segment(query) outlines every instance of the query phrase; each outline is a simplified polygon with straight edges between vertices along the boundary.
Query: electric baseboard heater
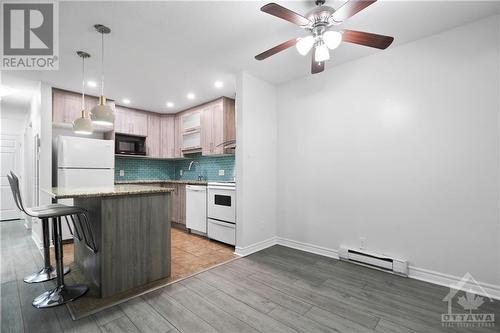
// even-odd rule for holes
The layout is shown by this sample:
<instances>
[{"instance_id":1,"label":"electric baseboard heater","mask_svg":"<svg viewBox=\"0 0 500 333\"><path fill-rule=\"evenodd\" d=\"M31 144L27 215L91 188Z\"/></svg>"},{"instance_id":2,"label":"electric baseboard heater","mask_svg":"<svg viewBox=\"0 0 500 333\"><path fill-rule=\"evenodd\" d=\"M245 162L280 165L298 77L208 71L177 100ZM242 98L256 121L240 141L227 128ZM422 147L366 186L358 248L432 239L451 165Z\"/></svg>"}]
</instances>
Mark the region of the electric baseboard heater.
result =
<instances>
[{"instance_id":1,"label":"electric baseboard heater","mask_svg":"<svg viewBox=\"0 0 500 333\"><path fill-rule=\"evenodd\" d=\"M357 264L376 269L395 274L404 276L408 276L408 262L404 259L400 259L367 251L366 250L350 248L341 246L339 252L339 256L341 260Z\"/></svg>"}]
</instances>

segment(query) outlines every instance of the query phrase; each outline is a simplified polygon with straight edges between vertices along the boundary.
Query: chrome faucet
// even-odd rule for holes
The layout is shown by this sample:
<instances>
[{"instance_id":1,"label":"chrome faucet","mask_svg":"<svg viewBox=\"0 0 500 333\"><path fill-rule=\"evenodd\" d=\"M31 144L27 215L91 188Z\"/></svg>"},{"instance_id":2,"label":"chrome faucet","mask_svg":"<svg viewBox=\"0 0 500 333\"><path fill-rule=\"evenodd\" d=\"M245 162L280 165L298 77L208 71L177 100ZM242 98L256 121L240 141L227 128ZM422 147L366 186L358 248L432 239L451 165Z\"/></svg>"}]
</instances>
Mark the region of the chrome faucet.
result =
<instances>
[{"instance_id":1,"label":"chrome faucet","mask_svg":"<svg viewBox=\"0 0 500 333\"><path fill-rule=\"evenodd\" d=\"M196 164L199 166L199 162L195 160L192 160L189 165L188 170L189 171L191 171L193 165ZM199 181L203 180L203 177L200 171L198 174L198 179Z\"/></svg>"},{"instance_id":2,"label":"chrome faucet","mask_svg":"<svg viewBox=\"0 0 500 333\"><path fill-rule=\"evenodd\" d=\"M191 171L191 169L194 164L198 164L199 166L199 162L195 160L192 160L189 165L188 170Z\"/></svg>"}]
</instances>

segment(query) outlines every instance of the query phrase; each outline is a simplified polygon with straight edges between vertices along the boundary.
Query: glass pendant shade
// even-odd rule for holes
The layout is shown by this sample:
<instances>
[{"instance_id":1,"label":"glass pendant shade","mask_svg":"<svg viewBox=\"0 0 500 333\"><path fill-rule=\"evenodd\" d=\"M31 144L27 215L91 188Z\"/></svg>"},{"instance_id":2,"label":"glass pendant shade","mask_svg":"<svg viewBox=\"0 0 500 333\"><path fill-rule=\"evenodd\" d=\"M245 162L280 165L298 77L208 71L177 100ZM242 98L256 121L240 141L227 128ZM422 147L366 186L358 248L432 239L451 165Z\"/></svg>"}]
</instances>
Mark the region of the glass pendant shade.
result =
<instances>
[{"instance_id":1,"label":"glass pendant shade","mask_svg":"<svg viewBox=\"0 0 500 333\"><path fill-rule=\"evenodd\" d=\"M93 124L104 126L113 126L115 117L114 113L112 109L109 105L106 105L106 99L103 95L99 99L99 104L94 107L91 111L91 119Z\"/></svg>"},{"instance_id":2,"label":"glass pendant shade","mask_svg":"<svg viewBox=\"0 0 500 333\"><path fill-rule=\"evenodd\" d=\"M74 121L73 124L73 132L76 134L89 135L93 133L93 128L91 119L85 117L85 112L86 111L82 110L82 116Z\"/></svg>"},{"instance_id":3,"label":"glass pendant shade","mask_svg":"<svg viewBox=\"0 0 500 333\"><path fill-rule=\"evenodd\" d=\"M342 41L342 35L340 32L334 31L327 31L323 33L322 38L327 47L332 50L338 47Z\"/></svg>"},{"instance_id":4,"label":"glass pendant shade","mask_svg":"<svg viewBox=\"0 0 500 333\"><path fill-rule=\"evenodd\" d=\"M329 55L329 51L327 46L323 43L322 43L318 45L317 44L315 51L315 56L314 54L315 60L316 62L320 62L324 61L329 60L330 56Z\"/></svg>"},{"instance_id":5,"label":"glass pendant shade","mask_svg":"<svg viewBox=\"0 0 500 333\"><path fill-rule=\"evenodd\" d=\"M307 37L299 38L297 39L296 48L299 53L300 54L304 56L310 51L313 46L314 42L314 37L312 36L305 36Z\"/></svg>"}]
</instances>

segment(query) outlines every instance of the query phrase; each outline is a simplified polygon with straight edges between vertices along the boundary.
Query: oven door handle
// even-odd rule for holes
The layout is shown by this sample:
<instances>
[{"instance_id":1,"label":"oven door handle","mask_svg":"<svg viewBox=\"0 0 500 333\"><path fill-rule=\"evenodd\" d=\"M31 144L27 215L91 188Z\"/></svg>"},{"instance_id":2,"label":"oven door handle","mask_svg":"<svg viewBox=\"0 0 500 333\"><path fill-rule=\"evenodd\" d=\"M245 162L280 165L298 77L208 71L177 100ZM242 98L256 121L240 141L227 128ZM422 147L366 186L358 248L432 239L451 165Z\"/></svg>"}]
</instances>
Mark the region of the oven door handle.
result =
<instances>
[{"instance_id":1,"label":"oven door handle","mask_svg":"<svg viewBox=\"0 0 500 333\"><path fill-rule=\"evenodd\" d=\"M208 188L209 190L212 189L222 190L235 191L235 188L231 188L219 186L209 186Z\"/></svg>"}]
</instances>

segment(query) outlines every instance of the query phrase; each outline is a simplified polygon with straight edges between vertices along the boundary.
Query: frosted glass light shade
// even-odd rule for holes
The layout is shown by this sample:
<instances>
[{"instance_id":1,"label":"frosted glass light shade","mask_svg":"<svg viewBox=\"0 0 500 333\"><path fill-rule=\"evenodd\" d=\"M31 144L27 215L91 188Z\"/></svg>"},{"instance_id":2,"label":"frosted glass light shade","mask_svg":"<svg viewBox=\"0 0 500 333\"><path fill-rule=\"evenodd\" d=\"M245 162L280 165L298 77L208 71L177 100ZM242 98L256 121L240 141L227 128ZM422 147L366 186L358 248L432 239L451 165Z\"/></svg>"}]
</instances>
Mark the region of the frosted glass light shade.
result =
<instances>
[{"instance_id":1,"label":"frosted glass light shade","mask_svg":"<svg viewBox=\"0 0 500 333\"><path fill-rule=\"evenodd\" d=\"M324 61L329 60L329 51L327 46L323 43L317 46L316 45L315 53L314 57L316 62L320 62Z\"/></svg>"},{"instance_id":2,"label":"frosted glass light shade","mask_svg":"<svg viewBox=\"0 0 500 333\"><path fill-rule=\"evenodd\" d=\"M113 126L115 117L114 113L111 107L105 104L105 97L101 95L100 99L99 104L92 109L90 114L91 118L93 124L105 126Z\"/></svg>"},{"instance_id":3,"label":"frosted glass light shade","mask_svg":"<svg viewBox=\"0 0 500 333\"><path fill-rule=\"evenodd\" d=\"M84 115L84 111L82 111L82 117L81 117L77 119L73 122L73 132L77 134L89 135L93 133L93 128L91 119L85 117Z\"/></svg>"},{"instance_id":4,"label":"frosted glass light shade","mask_svg":"<svg viewBox=\"0 0 500 333\"><path fill-rule=\"evenodd\" d=\"M296 45L296 48L299 53L300 54L304 56L310 51L313 46L314 42L314 37L312 36L305 36L307 37L298 38Z\"/></svg>"},{"instance_id":5,"label":"frosted glass light shade","mask_svg":"<svg viewBox=\"0 0 500 333\"><path fill-rule=\"evenodd\" d=\"M340 32L334 31L327 31L323 33L322 38L327 47L332 50L338 47L342 41L342 35Z\"/></svg>"}]
</instances>

